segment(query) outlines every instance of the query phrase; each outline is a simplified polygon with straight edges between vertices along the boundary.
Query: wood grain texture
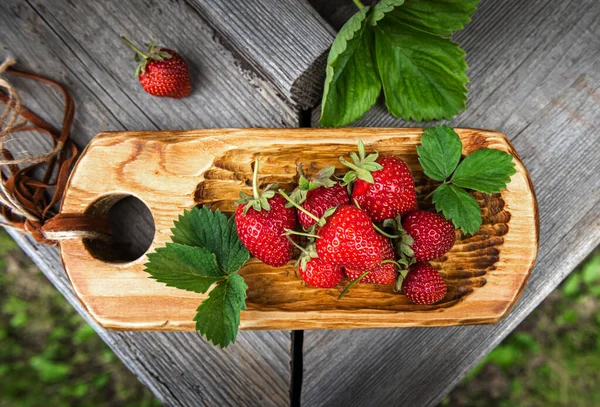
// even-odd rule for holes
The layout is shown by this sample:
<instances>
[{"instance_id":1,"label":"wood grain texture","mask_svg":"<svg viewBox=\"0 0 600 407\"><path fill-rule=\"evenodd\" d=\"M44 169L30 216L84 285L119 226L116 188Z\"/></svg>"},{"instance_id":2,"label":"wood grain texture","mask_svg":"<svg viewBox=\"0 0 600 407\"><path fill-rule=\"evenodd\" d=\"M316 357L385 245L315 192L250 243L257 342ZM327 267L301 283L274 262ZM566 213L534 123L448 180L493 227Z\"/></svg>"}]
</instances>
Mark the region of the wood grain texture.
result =
<instances>
[{"instance_id":1,"label":"wood grain texture","mask_svg":"<svg viewBox=\"0 0 600 407\"><path fill-rule=\"evenodd\" d=\"M74 96L76 107L72 138L83 148L93 136L104 130L142 129L146 130L209 127L298 126L298 114L269 82L243 68L249 64L239 59L218 42L218 34L185 2L134 1L130 2L85 2L8 0L0 2L0 60L9 53L15 56L21 67L45 74L67 86ZM265 332L241 332L234 346L224 351L215 348L195 333L177 333L109 332L93 324L99 333L130 369L167 405L195 406L200 405L230 405L234 399L237 405L288 405L290 401L290 333L285 331ZM144 93L138 82L130 78L134 68L133 53L118 40L121 33L138 42L148 41L153 36L183 53L190 64L194 90L190 97L180 100L156 98ZM72 292L56 250L39 245L20 235L14 235L40 268L82 314L92 321ZM25 81L15 80L26 106L56 126L60 126L62 100L51 90ZM49 148L47 143L34 137L11 140L16 150L39 151ZM132 232L135 237L147 233L151 226L140 221ZM122 211L126 218L136 215L135 207Z\"/></svg>"},{"instance_id":2,"label":"wood grain texture","mask_svg":"<svg viewBox=\"0 0 600 407\"><path fill-rule=\"evenodd\" d=\"M507 317L496 325L463 327L336 331L305 331L303 404L313 406L368 406L389 405L434 406L491 350L525 318L600 242L600 115L600 3L591 0L567 3L553 0L503 1L483 0L470 25L453 37L466 49L469 68L470 92L467 110L449 123L454 126L495 128L508 136L530 172L539 202L541 232L538 259L523 295ZM410 126L415 124L395 120L380 106L365 116L356 126Z\"/></svg>"},{"instance_id":3,"label":"wood grain texture","mask_svg":"<svg viewBox=\"0 0 600 407\"><path fill-rule=\"evenodd\" d=\"M172 132L130 133L104 133L93 139L73 170L61 208L61 213L106 213L114 200L126 195L136 196L146 204L153 216L156 232L150 251L169 241L174 220L186 209L198 204L218 208L227 213L234 212L240 189L247 190L252 176L251 164L260 157L263 184L276 183L289 190L296 181L296 165L303 163L308 172L315 172L326 165L336 164L342 169L338 157L355 150L357 140L362 139L369 150L401 157L413 172L419 196L427 196L435 186L423 176L416 152L422 129L221 129ZM496 322L508 312L520 294L532 268L537 251L537 209L528 174L503 134L482 130L459 129L465 155L484 147L500 149L515 155L517 174L513 176L507 190L491 196L476 194L483 213L483 226L473 237L457 232L457 242L451 252L432 264L440 270L448 284L448 296L438 304L429 306L411 304L405 296L393 293L392 286L358 285L341 301L336 300L344 285L328 290L308 288L297 275L292 261L285 267L270 267L255 259L239 271L248 284L247 309L241 313L241 329L314 329L448 325ZM105 261L106 256L93 249L82 238L61 242L61 254L65 268L77 294L92 316L105 328L147 330L194 330L193 318L198 304L208 296L175 289L153 281L144 270L145 256L127 263Z\"/></svg>"},{"instance_id":4,"label":"wood grain texture","mask_svg":"<svg viewBox=\"0 0 600 407\"><path fill-rule=\"evenodd\" d=\"M334 37L334 32L305 0L250 0L233 2L226 0L188 0L186 1L208 21L224 39L224 44L251 64L254 69L264 76L288 99L302 109L313 107L320 99L324 80L325 66L328 50Z\"/></svg>"}]
</instances>

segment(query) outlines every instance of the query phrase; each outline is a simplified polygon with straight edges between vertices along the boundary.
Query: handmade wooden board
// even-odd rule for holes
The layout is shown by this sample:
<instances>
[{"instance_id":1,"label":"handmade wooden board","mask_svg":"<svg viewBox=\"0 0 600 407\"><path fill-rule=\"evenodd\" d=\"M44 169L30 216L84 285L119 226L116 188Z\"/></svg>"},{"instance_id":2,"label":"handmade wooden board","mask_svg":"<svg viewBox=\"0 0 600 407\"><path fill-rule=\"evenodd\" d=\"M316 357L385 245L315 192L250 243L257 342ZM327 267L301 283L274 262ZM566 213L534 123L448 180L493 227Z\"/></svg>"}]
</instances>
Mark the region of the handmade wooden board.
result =
<instances>
[{"instance_id":1,"label":"handmade wooden board","mask_svg":"<svg viewBox=\"0 0 600 407\"><path fill-rule=\"evenodd\" d=\"M424 177L416 155L422 129L353 128L349 129L222 129L179 131L102 133L91 141L73 171L62 205L62 213L106 212L118 199L134 195L147 205L153 216L156 232L149 251L169 241L173 222L183 210L198 205L207 205L231 213L241 188L250 193L251 165L258 156L261 160L261 185L275 182L289 190L296 179L296 165L303 162L309 176L325 165L335 165L342 170L338 157L355 150L357 140L362 138L368 150L402 157L413 172L420 202L435 186ZM475 235L466 237L457 231L457 243L447 255L432 263L442 273L448 284L448 294L440 303L430 306L412 305L404 295L393 293L391 286L357 285L339 302L336 298L347 281L332 290L307 287L298 276L292 262L281 268L272 268L253 258L240 271L248 285L247 309L241 315L241 329L326 329L458 325L496 322L508 313L522 292L534 263L538 246L538 225L537 204L529 176L513 147L503 134L487 130L456 129L463 142L463 155L487 147L506 151L515 156L516 172L506 190L495 195L474 194L482 209L483 225ZM80 238L61 242L62 260L77 296L100 325L112 329L145 330L194 330L194 311L205 296L168 287L149 278L144 271L145 255L132 262L106 261L109 256Z\"/></svg>"}]
</instances>

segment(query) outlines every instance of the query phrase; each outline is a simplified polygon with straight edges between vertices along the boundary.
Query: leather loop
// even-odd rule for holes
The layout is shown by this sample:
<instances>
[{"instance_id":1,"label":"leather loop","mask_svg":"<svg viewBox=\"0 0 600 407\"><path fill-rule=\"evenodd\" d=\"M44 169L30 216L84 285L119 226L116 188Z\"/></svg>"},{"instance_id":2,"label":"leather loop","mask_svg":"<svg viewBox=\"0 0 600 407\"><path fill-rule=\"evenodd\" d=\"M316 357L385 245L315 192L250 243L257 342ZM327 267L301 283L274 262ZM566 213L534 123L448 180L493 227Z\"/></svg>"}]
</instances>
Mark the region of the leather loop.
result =
<instances>
[{"instance_id":1,"label":"leather loop","mask_svg":"<svg viewBox=\"0 0 600 407\"><path fill-rule=\"evenodd\" d=\"M58 240L78 238L106 238L110 233L107 217L82 214L53 214L53 208L63 197L71 168L78 156L78 148L69 137L74 115L74 103L70 94L63 86L51 80L36 74L8 66L4 72L17 76L42 82L58 88L62 94L65 102L62 126L60 131L21 105L20 101L16 112L32 125L22 123L9 129L11 134L26 131L37 131L51 138L53 145L52 151L43 155L16 159L5 146L1 146L2 163L11 175L1 174L0 192L3 198L0 204L0 212L5 221L0 223L29 233L40 243L55 245ZM9 106L13 106L14 89L10 87L11 94L7 95L4 91L0 91L0 100ZM40 179L35 178L34 171L41 167L46 167ZM18 164L30 164L20 168Z\"/></svg>"}]
</instances>

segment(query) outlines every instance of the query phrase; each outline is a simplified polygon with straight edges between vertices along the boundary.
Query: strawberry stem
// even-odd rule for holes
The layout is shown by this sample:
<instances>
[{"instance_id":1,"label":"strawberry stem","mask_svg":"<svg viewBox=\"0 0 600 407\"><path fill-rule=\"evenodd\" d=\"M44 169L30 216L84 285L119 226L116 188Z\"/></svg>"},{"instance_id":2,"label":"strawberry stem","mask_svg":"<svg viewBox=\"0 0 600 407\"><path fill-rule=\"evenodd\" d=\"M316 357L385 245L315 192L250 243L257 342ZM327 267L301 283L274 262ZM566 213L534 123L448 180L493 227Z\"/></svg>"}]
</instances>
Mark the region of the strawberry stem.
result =
<instances>
[{"instance_id":1,"label":"strawberry stem","mask_svg":"<svg viewBox=\"0 0 600 407\"><path fill-rule=\"evenodd\" d=\"M388 260L384 260L379 264L386 264L388 263L395 264L398 269L401 270L403 269L402 265L401 265L397 262L396 261L391 259L386 259Z\"/></svg>"},{"instance_id":2,"label":"strawberry stem","mask_svg":"<svg viewBox=\"0 0 600 407\"><path fill-rule=\"evenodd\" d=\"M290 229L286 229L286 234L291 234L301 236L316 238L320 238L320 236L313 234L295 231Z\"/></svg>"},{"instance_id":3,"label":"strawberry stem","mask_svg":"<svg viewBox=\"0 0 600 407\"><path fill-rule=\"evenodd\" d=\"M440 186L447 184L449 184L448 180L444 180L442 184L437 187L427 195L424 199L424 200L428 200L436 191Z\"/></svg>"},{"instance_id":4,"label":"strawberry stem","mask_svg":"<svg viewBox=\"0 0 600 407\"><path fill-rule=\"evenodd\" d=\"M125 37L124 36L120 36L121 39L138 54L145 58L148 58L148 55L143 52L132 43Z\"/></svg>"},{"instance_id":5,"label":"strawberry stem","mask_svg":"<svg viewBox=\"0 0 600 407\"><path fill-rule=\"evenodd\" d=\"M359 167L359 166L349 162L344 157L340 157L340 162L344 165L348 167L352 170L347 173L346 176L349 174L354 173L356 178L363 180L371 184L375 183L374 179L370 171L364 168ZM354 176L352 180L355 180Z\"/></svg>"},{"instance_id":6,"label":"strawberry stem","mask_svg":"<svg viewBox=\"0 0 600 407\"><path fill-rule=\"evenodd\" d=\"M340 294L338 297L338 301L342 299L344 295L348 292L351 287L357 283L369 273L370 273L370 270L366 270L368 271L363 272L359 277L348 284Z\"/></svg>"},{"instance_id":7,"label":"strawberry stem","mask_svg":"<svg viewBox=\"0 0 600 407\"><path fill-rule=\"evenodd\" d=\"M259 160L260 159L256 158L255 163L253 174L253 180L252 184L253 190L253 196L255 200L259 200L260 196L258 188L258 178Z\"/></svg>"},{"instance_id":8,"label":"strawberry stem","mask_svg":"<svg viewBox=\"0 0 600 407\"><path fill-rule=\"evenodd\" d=\"M364 7L364 6L360 0L353 0L354 4L360 9L363 9Z\"/></svg>"},{"instance_id":9,"label":"strawberry stem","mask_svg":"<svg viewBox=\"0 0 600 407\"><path fill-rule=\"evenodd\" d=\"M387 233L381 229L374 223L373 222L373 226L377 232L390 239L395 239L400 237L400 235L392 235Z\"/></svg>"},{"instance_id":10,"label":"strawberry stem","mask_svg":"<svg viewBox=\"0 0 600 407\"><path fill-rule=\"evenodd\" d=\"M320 219L299 205L290 198L283 190L284 189L279 189L278 192L292 205L300 211L304 213L318 223L319 223L321 219Z\"/></svg>"},{"instance_id":11,"label":"strawberry stem","mask_svg":"<svg viewBox=\"0 0 600 407\"><path fill-rule=\"evenodd\" d=\"M290 236L291 235L286 233L286 237L292 244L292 245L298 249L303 253L308 255L309 254L306 250L306 249L299 245L295 242L294 241Z\"/></svg>"}]
</instances>

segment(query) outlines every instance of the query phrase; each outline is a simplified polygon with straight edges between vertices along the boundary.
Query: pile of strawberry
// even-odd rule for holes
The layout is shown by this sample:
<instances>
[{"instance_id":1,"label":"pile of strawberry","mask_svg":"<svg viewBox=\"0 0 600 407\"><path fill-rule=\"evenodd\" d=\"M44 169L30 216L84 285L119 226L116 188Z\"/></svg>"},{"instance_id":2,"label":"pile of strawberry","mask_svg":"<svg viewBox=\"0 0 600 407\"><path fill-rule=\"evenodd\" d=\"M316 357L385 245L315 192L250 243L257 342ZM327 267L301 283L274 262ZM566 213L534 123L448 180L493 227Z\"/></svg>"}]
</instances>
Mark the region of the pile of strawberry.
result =
<instances>
[{"instance_id":1,"label":"pile of strawberry","mask_svg":"<svg viewBox=\"0 0 600 407\"><path fill-rule=\"evenodd\" d=\"M427 262L441 257L453 247L455 240L455 229L452 223L436 213L418 210L413 176L404 161L395 156L379 156L377 152L366 155L363 143L359 142L358 153L351 153L351 162L341 157L341 162L350 169L341 179L333 180L334 167L325 167L310 181L305 177L300 165L298 186L289 196L275 185L269 185L261 193L258 189L258 159L254 165L253 196L240 193L235 219L238 235L251 254L268 265L279 267L289 262L296 246L301 253L298 263L300 276L310 287L331 288L340 284L346 275L352 281L341 294L356 283L394 285L413 302L419 304L434 304L446 296L447 289L442 275ZM297 243L301 235L307 242L304 248Z\"/></svg>"}]
</instances>

